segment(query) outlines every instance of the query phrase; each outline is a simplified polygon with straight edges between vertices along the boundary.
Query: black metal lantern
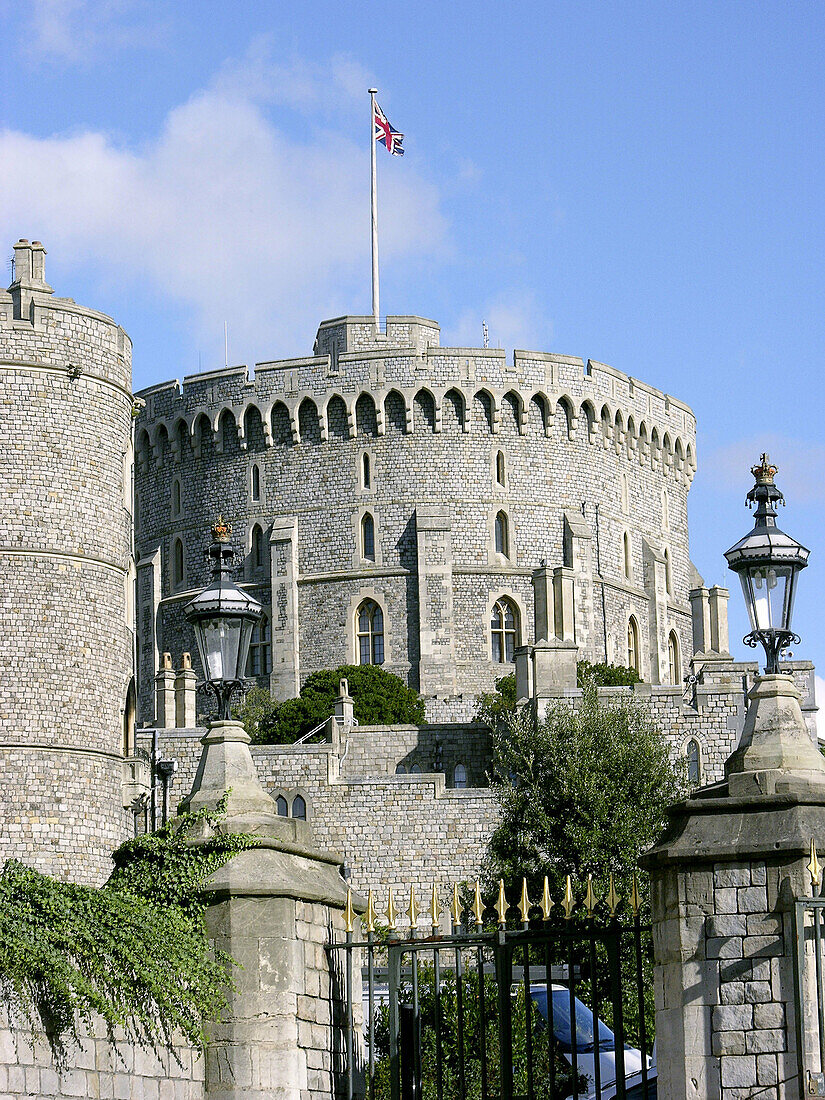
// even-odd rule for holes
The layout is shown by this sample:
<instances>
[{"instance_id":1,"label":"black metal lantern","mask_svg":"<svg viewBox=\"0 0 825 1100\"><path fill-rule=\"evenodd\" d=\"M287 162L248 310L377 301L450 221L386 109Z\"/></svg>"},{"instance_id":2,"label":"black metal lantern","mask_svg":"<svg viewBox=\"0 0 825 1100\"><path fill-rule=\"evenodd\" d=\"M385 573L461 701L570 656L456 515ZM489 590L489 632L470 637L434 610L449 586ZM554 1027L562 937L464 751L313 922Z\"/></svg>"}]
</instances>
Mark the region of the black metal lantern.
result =
<instances>
[{"instance_id":1,"label":"black metal lantern","mask_svg":"<svg viewBox=\"0 0 825 1100\"><path fill-rule=\"evenodd\" d=\"M230 705L233 694L243 689L248 652L253 628L262 616L262 605L229 578L234 552L228 544L232 527L220 517L212 529L213 541L206 554L213 562L212 581L184 609L187 620L193 624L205 679L201 689L213 693L219 705L219 716L225 720L231 717Z\"/></svg>"},{"instance_id":2,"label":"black metal lantern","mask_svg":"<svg viewBox=\"0 0 825 1100\"><path fill-rule=\"evenodd\" d=\"M798 644L800 640L791 627L793 607L798 573L806 566L810 551L776 527L776 504L786 502L773 480L778 468L770 465L767 454L762 454L760 465L751 468L756 482L746 497L747 506L756 505L754 529L725 553L730 568L739 575L752 629L743 641L753 648L760 642L766 651L766 673L777 673L780 653L791 644Z\"/></svg>"}]
</instances>

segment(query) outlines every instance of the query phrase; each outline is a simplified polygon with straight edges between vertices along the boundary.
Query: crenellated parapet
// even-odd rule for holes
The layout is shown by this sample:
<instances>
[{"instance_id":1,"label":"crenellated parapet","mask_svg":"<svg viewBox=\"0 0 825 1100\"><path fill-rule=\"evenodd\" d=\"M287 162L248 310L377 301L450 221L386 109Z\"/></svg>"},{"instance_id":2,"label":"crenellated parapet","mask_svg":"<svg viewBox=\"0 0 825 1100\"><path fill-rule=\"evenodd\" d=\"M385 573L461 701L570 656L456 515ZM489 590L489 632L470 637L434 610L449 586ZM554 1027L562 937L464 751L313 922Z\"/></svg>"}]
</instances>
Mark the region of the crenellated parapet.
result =
<instances>
[{"instance_id":1,"label":"crenellated parapet","mask_svg":"<svg viewBox=\"0 0 825 1100\"><path fill-rule=\"evenodd\" d=\"M259 424L266 447L356 438L365 428L381 438L394 417L405 433L443 433L447 419L465 434L477 427L495 437L505 421L511 421L520 437L536 431L549 438L557 421L570 441L581 438L594 447L619 454L689 484L695 472L695 417L687 405L602 363L549 353L516 350L510 362L502 349L443 348L437 343L438 326L419 317L387 318L388 336L376 337L364 317L322 323L315 345L317 356L256 364L253 378L244 366L190 376L141 391L147 406L138 424L138 458L144 464L158 461L167 438L178 461L188 439L197 457L206 435L220 453L227 430L237 435L239 446L245 450L252 424Z\"/></svg>"}]
</instances>

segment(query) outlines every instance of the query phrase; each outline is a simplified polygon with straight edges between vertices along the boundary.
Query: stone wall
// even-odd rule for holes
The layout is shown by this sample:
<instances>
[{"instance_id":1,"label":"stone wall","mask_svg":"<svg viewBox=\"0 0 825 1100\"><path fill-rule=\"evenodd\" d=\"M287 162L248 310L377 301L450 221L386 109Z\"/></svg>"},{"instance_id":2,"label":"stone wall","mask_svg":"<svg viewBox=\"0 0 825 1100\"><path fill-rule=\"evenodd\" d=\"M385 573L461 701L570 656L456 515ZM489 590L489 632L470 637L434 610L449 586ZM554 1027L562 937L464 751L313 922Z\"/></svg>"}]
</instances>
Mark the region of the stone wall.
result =
<instances>
[{"instance_id":1,"label":"stone wall","mask_svg":"<svg viewBox=\"0 0 825 1100\"><path fill-rule=\"evenodd\" d=\"M404 761L430 767L436 736L441 737L443 762L464 762L470 783L482 783L488 755L487 736L476 727L451 728L380 727L356 729L340 741L296 746L252 746L253 759L263 787L274 798L284 796L290 809L297 794L304 798L315 841L320 848L341 852L351 869L354 890L380 889L383 905L388 885L429 891L434 880L443 887L445 898L453 883L477 877L496 818L495 800L487 787L452 789L442 773L394 774L397 763ZM170 792L170 806L175 807L190 791L201 752L201 730L159 730L160 754L177 761L178 767Z\"/></svg>"},{"instance_id":2,"label":"stone wall","mask_svg":"<svg viewBox=\"0 0 825 1100\"><path fill-rule=\"evenodd\" d=\"M437 324L414 318L389 318L387 334L376 336L364 318L343 318L321 325L314 357L258 365L253 380L243 367L197 375L142 391L146 406L137 423L137 545L148 579L141 593L141 719L150 723L154 653L195 651L180 607L205 580L201 551L219 509L233 521L235 543L243 548L245 580L270 611L273 629L271 686L277 697L290 697L311 671L357 661L355 611L365 597L377 601L384 613L385 666L440 702L435 718L467 718L466 707L447 713L448 700L486 690L513 666L494 662L489 621L494 601L506 595L517 613L519 642L534 639L532 572L542 564L575 569L575 639L589 658L627 664L627 624L632 613L639 623L642 676L654 682L670 678L660 657L673 630L683 666L691 651L687 495L695 464L695 420L689 407L603 364L539 352L516 352L511 363L499 349L440 349ZM366 512L375 524L375 556L364 556L360 530ZM498 511L507 514L509 546L497 553L493 528ZM179 540L184 558L183 576L173 576L174 547ZM663 562L667 550L670 592L650 561ZM260 528L263 552L253 553L255 527ZM629 536L629 576L624 562L624 533Z\"/></svg>"},{"instance_id":3,"label":"stone wall","mask_svg":"<svg viewBox=\"0 0 825 1100\"><path fill-rule=\"evenodd\" d=\"M43 246L21 241L15 247L15 280L7 292L0 292L0 437L3 441L3 530L0 536L0 560L4 581L0 593L0 695L0 771L4 779L0 801L0 857L19 857L43 872L97 884L109 872L108 854L125 834L120 792L125 715L132 671L131 589L131 345L123 330L110 318L54 295L45 280Z\"/></svg>"},{"instance_id":4,"label":"stone wall","mask_svg":"<svg viewBox=\"0 0 825 1100\"><path fill-rule=\"evenodd\" d=\"M58 1069L43 1036L34 1036L27 1027L9 1021L7 1014L0 1009L0 1095L6 1100L73 1100L77 1098L108 1097L114 1100L204 1100L204 1059L199 1051L178 1039L174 1044L174 1053L164 1052L160 1055L123 1040L109 1044L103 1024L83 1034L80 1047L71 1050L67 1069Z\"/></svg>"}]
</instances>

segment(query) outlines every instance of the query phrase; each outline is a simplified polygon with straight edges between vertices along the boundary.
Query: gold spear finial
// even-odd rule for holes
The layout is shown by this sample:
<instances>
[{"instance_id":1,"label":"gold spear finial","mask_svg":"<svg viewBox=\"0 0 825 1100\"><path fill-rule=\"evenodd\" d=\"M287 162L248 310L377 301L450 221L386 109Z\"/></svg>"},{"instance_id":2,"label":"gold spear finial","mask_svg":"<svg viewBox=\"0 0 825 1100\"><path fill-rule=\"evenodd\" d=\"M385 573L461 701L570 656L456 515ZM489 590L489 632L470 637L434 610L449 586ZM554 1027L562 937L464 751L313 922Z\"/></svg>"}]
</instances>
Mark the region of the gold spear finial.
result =
<instances>
[{"instance_id":1,"label":"gold spear finial","mask_svg":"<svg viewBox=\"0 0 825 1100\"><path fill-rule=\"evenodd\" d=\"M506 914L509 907L506 899L503 879L500 879L499 885L498 898L494 907L499 916L498 924L502 926L506 925Z\"/></svg>"},{"instance_id":2,"label":"gold spear finial","mask_svg":"<svg viewBox=\"0 0 825 1100\"><path fill-rule=\"evenodd\" d=\"M376 912L374 905L373 892L371 887L368 892L368 900L367 909L365 914L366 926L366 932L371 933L375 931L375 924Z\"/></svg>"},{"instance_id":3,"label":"gold spear finial","mask_svg":"<svg viewBox=\"0 0 825 1100\"><path fill-rule=\"evenodd\" d=\"M437 890L434 882L432 886L431 901L429 911L433 935L436 935L440 929L440 914L441 910Z\"/></svg>"},{"instance_id":4,"label":"gold spear finial","mask_svg":"<svg viewBox=\"0 0 825 1100\"><path fill-rule=\"evenodd\" d=\"M347 893L346 905L344 910L345 932L352 933L354 928L354 911L352 901L352 892L351 888L348 888Z\"/></svg>"},{"instance_id":5,"label":"gold spear finial","mask_svg":"<svg viewBox=\"0 0 825 1100\"><path fill-rule=\"evenodd\" d=\"M638 888L638 883L636 874L634 874L633 878L631 894L629 899L634 917L638 917L641 905L641 899Z\"/></svg>"},{"instance_id":6,"label":"gold spear finial","mask_svg":"<svg viewBox=\"0 0 825 1100\"><path fill-rule=\"evenodd\" d=\"M477 927L483 926L483 916L484 908L481 896L479 881L477 879L475 883L474 900L472 910L474 914Z\"/></svg>"},{"instance_id":7,"label":"gold spear finial","mask_svg":"<svg viewBox=\"0 0 825 1100\"><path fill-rule=\"evenodd\" d=\"M526 876L523 879L520 903L518 907L521 915L522 923L527 924L529 921L529 914L531 907L528 895Z\"/></svg>"},{"instance_id":8,"label":"gold spear finial","mask_svg":"<svg viewBox=\"0 0 825 1100\"><path fill-rule=\"evenodd\" d=\"M541 902L542 915L544 921L549 921L550 912L554 904L550 896L549 883L548 876L544 876L543 890Z\"/></svg>"},{"instance_id":9,"label":"gold spear finial","mask_svg":"<svg viewBox=\"0 0 825 1100\"><path fill-rule=\"evenodd\" d=\"M611 872L609 876L609 888L605 899L609 908L611 918L615 916L617 908L621 901L621 897L617 892L615 887L614 874Z\"/></svg>"},{"instance_id":10,"label":"gold spear finial","mask_svg":"<svg viewBox=\"0 0 825 1100\"><path fill-rule=\"evenodd\" d=\"M388 929L392 931L396 930L396 920L397 912L394 903L392 887L390 885L389 890L388 903L386 913L388 924Z\"/></svg>"},{"instance_id":11,"label":"gold spear finial","mask_svg":"<svg viewBox=\"0 0 825 1100\"><path fill-rule=\"evenodd\" d=\"M407 912L410 922L410 930L413 935L417 931L417 921L420 910L415 897L414 887L411 882L410 888L409 903Z\"/></svg>"},{"instance_id":12,"label":"gold spear finial","mask_svg":"<svg viewBox=\"0 0 825 1100\"><path fill-rule=\"evenodd\" d=\"M585 898L585 904L589 918L593 918L595 907L598 902L598 898L593 887L592 874L588 874L587 887Z\"/></svg>"},{"instance_id":13,"label":"gold spear finial","mask_svg":"<svg viewBox=\"0 0 825 1100\"><path fill-rule=\"evenodd\" d=\"M453 895L451 907L451 918L454 925L458 927L461 923L462 908L459 893L459 889L457 884L454 884L453 891Z\"/></svg>"},{"instance_id":14,"label":"gold spear finial","mask_svg":"<svg viewBox=\"0 0 825 1100\"><path fill-rule=\"evenodd\" d=\"M817 857L815 841L812 836L810 847L811 858L807 867L811 880L812 895L815 895L821 884L822 878L822 869Z\"/></svg>"},{"instance_id":15,"label":"gold spear finial","mask_svg":"<svg viewBox=\"0 0 825 1100\"><path fill-rule=\"evenodd\" d=\"M572 890L571 877L568 873L566 877L566 882L563 900L562 904L565 912L565 919L569 920L575 907L575 901Z\"/></svg>"}]
</instances>

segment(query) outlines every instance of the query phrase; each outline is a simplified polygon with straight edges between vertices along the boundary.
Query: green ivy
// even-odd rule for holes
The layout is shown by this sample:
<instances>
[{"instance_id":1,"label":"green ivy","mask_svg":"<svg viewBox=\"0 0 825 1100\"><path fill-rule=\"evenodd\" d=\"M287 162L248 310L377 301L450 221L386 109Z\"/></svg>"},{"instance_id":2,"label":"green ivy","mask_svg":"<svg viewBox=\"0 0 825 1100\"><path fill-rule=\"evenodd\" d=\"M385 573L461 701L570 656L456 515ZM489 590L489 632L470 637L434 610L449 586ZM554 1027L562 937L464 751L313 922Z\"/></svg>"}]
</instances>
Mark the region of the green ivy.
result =
<instances>
[{"instance_id":1,"label":"green ivy","mask_svg":"<svg viewBox=\"0 0 825 1100\"><path fill-rule=\"evenodd\" d=\"M226 1005L227 977L233 961L208 940L204 922L205 900L201 891L208 876L240 851L257 845L256 836L217 832L226 807L226 798L215 810L181 815L154 833L131 839L114 853L115 870L102 889L61 882L10 859L0 872L0 986L10 1009L47 1037L58 1065L65 1065L70 1046L79 1042L78 1025L90 1026L97 1015L104 1021L111 1042L117 1029L122 1029L127 1039L155 1050L172 1049L172 1034L177 1031L194 1045L204 1045L204 1021L219 1018Z\"/></svg>"}]
</instances>

